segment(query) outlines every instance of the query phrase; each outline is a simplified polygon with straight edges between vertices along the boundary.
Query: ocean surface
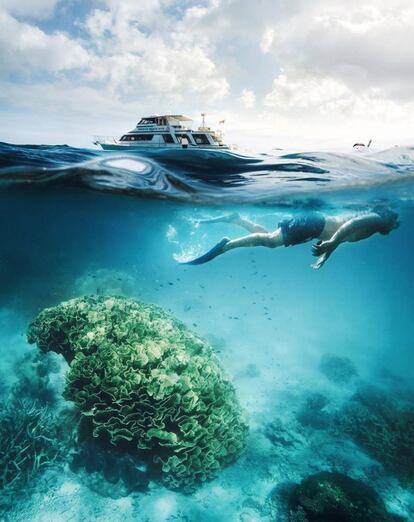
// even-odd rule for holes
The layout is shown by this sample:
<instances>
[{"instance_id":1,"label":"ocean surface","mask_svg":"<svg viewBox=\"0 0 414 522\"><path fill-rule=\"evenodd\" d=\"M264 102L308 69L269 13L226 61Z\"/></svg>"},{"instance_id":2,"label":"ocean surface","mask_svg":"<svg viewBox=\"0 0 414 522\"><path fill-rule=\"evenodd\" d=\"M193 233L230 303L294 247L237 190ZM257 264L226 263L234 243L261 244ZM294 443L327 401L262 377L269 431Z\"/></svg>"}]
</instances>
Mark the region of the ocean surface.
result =
<instances>
[{"instance_id":1,"label":"ocean surface","mask_svg":"<svg viewBox=\"0 0 414 522\"><path fill-rule=\"evenodd\" d=\"M0 519L5 521L280 522L414 520L414 147L395 147L385 151L342 154L318 151L300 153L280 151L252 156L229 151L166 151L120 154L61 146L14 145L2 143L0 147L0 396ZM170 487L144 464L135 463L134 472L140 474L140 485L125 487L123 473L107 474L102 469L115 470L126 457L120 449L87 447L78 429L79 412L73 402L63 396L69 366L62 356L51 353L45 361L36 344L29 344L26 336L30 323L42 310L87 295L124 297L159 306L209 343L235 389L248 426L244 449L237 458L189 492ZM233 222L199 223L203 220L236 213L272 231L281 221L316 211L327 216L356 215L380 206L398 213L400 226L387 235L376 234L366 240L341 245L320 270L313 270L312 242L279 248L238 248L198 267L184 263L211 249L223 237L236 238L248 233ZM312 514L305 501L298 502L298 484L322 471L360 481L374 490L386 516L363 517L364 506L345 516L338 507L327 516ZM17 423L22 456L14 454ZM42 424L49 427L49 436L42 432ZM33 407L42 413L33 420ZM95 464L110 457L110 464Z\"/></svg>"}]
</instances>

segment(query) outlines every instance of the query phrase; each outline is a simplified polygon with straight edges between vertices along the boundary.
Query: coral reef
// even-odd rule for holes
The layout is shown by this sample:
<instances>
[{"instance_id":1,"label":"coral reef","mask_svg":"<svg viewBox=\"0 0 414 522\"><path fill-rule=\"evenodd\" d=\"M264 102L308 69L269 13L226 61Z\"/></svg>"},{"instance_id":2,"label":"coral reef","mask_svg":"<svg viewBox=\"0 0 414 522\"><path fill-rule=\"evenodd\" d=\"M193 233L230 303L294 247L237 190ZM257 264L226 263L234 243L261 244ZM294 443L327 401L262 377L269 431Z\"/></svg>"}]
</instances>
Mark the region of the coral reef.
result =
<instances>
[{"instance_id":1,"label":"coral reef","mask_svg":"<svg viewBox=\"0 0 414 522\"><path fill-rule=\"evenodd\" d=\"M306 478L292 491L290 499L290 522L389 522L403 519L388 513L382 500L374 490L364 483L339 473L325 472L320 472Z\"/></svg>"},{"instance_id":2,"label":"coral reef","mask_svg":"<svg viewBox=\"0 0 414 522\"><path fill-rule=\"evenodd\" d=\"M5 395L7 390L7 386L3 374L0 374L0 400L4 394Z\"/></svg>"},{"instance_id":3,"label":"coral reef","mask_svg":"<svg viewBox=\"0 0 414 522\"><path fill-rule=\"evenodd\" d=\"M35 401L23 400L12 400L2 405L0 416L0 512L10 509L18 496L31 488L34 479L39 473L52 464L62 455L62 446L58 436L57 418L47 408Z\"/></svg>"},{"instance_id":4,"label":"coral reef","mask_svg":"<svg viewBox=\"0 0 414 522\"><path fill-rule=\"evenodd\" d=\"M323 410L329 403L329 399L321 393L312 393L307 398L297 414L296 419L304 426L316 429L325 429L329 427L331 420L331 415Z\"/></svg>"},{"instance_id":5,"label":"coral reef","mask_svg":"<svg viewBox=\"0 0 414 522\"><path fill-rule=\"evenodd\" d=\"M43 352L54 351L63 355L70 365L66 378L65 398L74 401L85 418L90 421L92 435L115 445L142 453L159 468L162 478L168 486L190 492L200 483L216 475L222 466L234 461L244 448L247 431L247 426L233 386L222 370L210 346L186 328L184 324L176 320L157 307L121 297L91 296L72 300L42 311L29 327L28 338L30 343L36 342Z\"/></svg>"},{"instance_id":6,"label":"coral reef","mask_svg":"<svg viewBox=\"0 0 414 522\"><path fill-rule=\"evenodd\" d=\"M370 387L364 387L359 390L338 414L336 422L337 430L342 434L347 434L371 456L383 464L384 468L395 475L404 483L413 483L414 479L414 408L400 403L380 390Z\"/></svg>"},{"instance_id":7,"label":"coral reef","mask_svg":"<svg viewBox=\"0 0 414 522\"><path fill-rule=\"evenodd\" d=\"M348 383L353 377L357 376L357 371L352 361L347 357L342 357L334 355L325 354L321 359L320 365L319 367L321 372L332 382L342 385Z\"/></svg>"},{"instance_id":8,"label":"coral reef","mask_svg":"<svg viewBox=\"0 0 414 522\"><path fill-rule=\"evenodd\" d=\"M60 368L58 363L55 358L56 354L46 353L42 353L36 350L31 350L15 363L15 371L18 378L16 383L12 386L12 395L20 399L26 398L29 399L35 399L43 404L52 404L56 402L57 398L57 391L50 381L50 374L59 372Z\"/></svg>"}]
</instances>

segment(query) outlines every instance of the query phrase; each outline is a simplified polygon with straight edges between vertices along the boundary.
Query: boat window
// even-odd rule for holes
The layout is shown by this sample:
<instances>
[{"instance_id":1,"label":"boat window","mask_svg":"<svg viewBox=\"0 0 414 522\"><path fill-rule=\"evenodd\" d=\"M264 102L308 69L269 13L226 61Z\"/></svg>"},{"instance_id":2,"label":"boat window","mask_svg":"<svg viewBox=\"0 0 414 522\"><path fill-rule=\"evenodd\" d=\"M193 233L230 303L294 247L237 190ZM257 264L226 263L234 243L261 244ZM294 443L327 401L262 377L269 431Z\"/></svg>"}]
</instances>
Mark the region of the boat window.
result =
<instances>
[{"instance_id":1,"label":"boat window","mask_svg":"<svg viewBox=\"0 0 414 522\"><path fill-rule=\"evenodd\" d=\"M193 134L193 137L197 145L206 145L210 144L208 139L206 135L204 134Z\"/></svg>"},{"instance_id":2,"label":"boat window","mask_svg":"<svg viewBox=\"0 0 414 522\"><path fill-rule=\"evenodd\" d=\"M156 118L142 118L138 123L137 125L141 125L156 124Z\"/></svg>"},{"instance_id":3,"label":"boat window","mask_svg":"<svg viewBox=\"0 0 414 522\"><path fill-rule=\"evenodd\" d=\"M137 134L129 136L129 137L131 141L151 141L154 135L152 134Z\"/></svg>"},{"instance_id":4,"label":"boat window","mask_svg":"<svg viewBox=\"0 0 414 522\"><path fill-rule=\"evenodd\" d=\"M174 143L174 140L171 134L162 134L162 138L163 137L165 143Z\"/></svg>"},{"instance_id":5,"label":"boat window","mask_svg":"<svg viewBox=\"0 0 414 522\"><path fill-rule=\"evenodd\" d=\"M189 135L185 134L176 134L176 138L178 139L179 143L181 143L183 138L185 138L187 139L189 144L191 144L193 143Z\"/></svg>"},{"instance_id":6,"label":"boat window","mask_svg":"<svg viewBox=\"0 0 414 522\"><path fill-rule=\"evenodd\" d=\"M123 135L120 140L121 141L127 141L129 138L129 136L125 135Z\"/></svg>"}]
</instances>

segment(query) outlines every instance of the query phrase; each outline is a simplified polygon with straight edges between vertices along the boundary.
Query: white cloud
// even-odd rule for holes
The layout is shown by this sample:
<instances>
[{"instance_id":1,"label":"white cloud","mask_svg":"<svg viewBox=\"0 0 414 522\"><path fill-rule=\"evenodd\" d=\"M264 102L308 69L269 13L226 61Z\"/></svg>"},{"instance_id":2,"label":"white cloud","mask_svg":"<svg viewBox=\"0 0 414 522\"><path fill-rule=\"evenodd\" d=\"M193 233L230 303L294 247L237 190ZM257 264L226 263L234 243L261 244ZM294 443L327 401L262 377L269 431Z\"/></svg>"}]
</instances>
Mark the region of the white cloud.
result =
<instances>
[{"instance_id":1,"label":"white cloud","mask_svg":"<svg viewBox=\"0 0 414 522\"><path fill-rule=\"evenodd\" d=\"M328 106L332 107L336 104L340 104L342 100L346 99L350 96L350 92L346 85L342 82L328 77L322 78L317 76L313 77L309 76L303 77L290 77L283 73L274 79L272 91L266 95L264 102L265 106L274 108L284 112L301 112L303 115L303 110L316 110L321 111Z\"/></svg>"},{"instance_id":2,"label":"white cloud","mask_svg":"<svg viewBox=\"0 0 414 522\"><path fill-rule=\"evenodd\" d=\"M273 110L282 115L287 115L295 119L300 118L305 114L307 118L315 121L315 117L321 116L325 121L328 127L333 122L342 123L346 120L353 122L367 120L368 125L373 126L379 122L385 124L393 119L400 121L406 116L414 113L414 102L408 104L403 107L399 104L384 97L379 89L372 88L362 93L354 93L345 83L329 77L289 77L284 73L274 79L272 91L265 96L264 106Z\"/></svg>"},{"instance_id":3,"label":"white cloud","mask_svg":"<svg viewBox=\"0 0 414 522\"><path fill-rule=\"evenodd\" d=\"M205 47L201 45L197 36L190 33L182 34L180 22L168 18L163 7L166 3L155 0L145 4L107 0L108 10L94 10L85 22L85 27L89 32L92 46L96 51L92 66L88 74L89 79L107 81L111 89L126 94L135 93L137 96L149 91L163 95L172 100L183 100L187 95L210 102L221 99L227 94L229 87L227 80L218 70Z\"/></svg>"},{"instance_id":4,"label":"white cloud","mask_svg":"<svg viewBox=\"0 0 414 522\"><path fill-rule=\"evenodd\" d=\"M254 107L256 99L256 97L254 91L247 89L243 89L239 98L239 99L246 109L250 109Z\"/></svg>"},{"instance_id":5,"label":"white cloud","mask_svg":"<svg viewBox=\"0 0 414 522\"><path fill-rule=\"evenodd\" d=\"M55 7L59 0L0 0L0 10L3 10L13 15L30 17L36 19L41 19L49 17L53 12Z\"/></svg>"},{"instance_id":6,"label":"white cloud","mask_svg":"<svg viewBox=\"0 0 414 522\"><path fill-rule=\"evenodd\" d=\"M267 53L271 47L272 44L274 39L274 34L275 30L271 28L266 30L264 33L260 43L260 47L263 53Z\"/></svg>"},{"instance_id":7,"label":"white cloud","mask_svg":"<svg viewBox=\"0 0 414 522\"><path fill-rule=\"evenodd\" d=\"M296 7L287 18L275 21L274 36L270 50L289 73L308 74L332 77L344 82L355 91L366 88L374 87L380 89L385 97L392 99L403 97L414 98L414 92L411 87L414 77L414 53L408 52L414 45L414 5L411 0L397 0L390 2L379 0L368 0L363 3L353 0L344 3L340 0L316 0L306 5L299 1L293 2Z\"/></svg>"},{"instance_id":8,"label":"white cloud","mask_svg":"<svg viewBox=\"0 0 414 522\"><path fill-rule=\"evenodd\" d=\"M31 72L49 71L47 72L57 72L72 69L79 69L87 66L89 58L88 52L81 45L64 34L59 32L47 34L36 26L20 22L8 14L0 12L0 76L6 76L12 72L22 73L29 76Z\"/></svg>"}]
</instances>

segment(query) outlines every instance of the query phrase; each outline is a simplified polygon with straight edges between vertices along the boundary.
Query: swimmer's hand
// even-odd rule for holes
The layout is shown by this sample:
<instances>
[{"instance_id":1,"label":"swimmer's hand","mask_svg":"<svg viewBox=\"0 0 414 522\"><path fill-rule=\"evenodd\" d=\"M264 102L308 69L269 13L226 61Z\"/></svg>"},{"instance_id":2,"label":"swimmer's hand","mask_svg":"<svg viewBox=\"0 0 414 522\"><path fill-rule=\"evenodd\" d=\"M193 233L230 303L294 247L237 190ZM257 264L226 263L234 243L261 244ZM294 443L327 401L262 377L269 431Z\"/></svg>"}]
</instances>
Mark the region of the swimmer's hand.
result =
<instances>
[{"instance_id":1,"label":"swimmer's hand","mask_svg":"<svg viewBox=\"0 0 414 522\"><path fill-rule=\"evenodd\" d=\"M331 240L326 240L328 241L319 241L312 246L312 255L316 256L317 257L321 256L326 253L334 250L336 247L335 243Z\"/></svg>"},{"instance_id":2,"label":"swimmer's hand","mask_svg":"<svg viewBox=\"0 0 414 522\"><path fill-rule=\"evenodd\" d=\"M338 242L332 239L325 241L320 241L312 246L312 254L318 257L318 259L315 263L310 266L315 269L320 269L325 263L329 258L334 251L338 246Z\"/></svg>"},{"instance_id":3,"label":"swimmer's hand","mask_svg":"<svg viewBox=\"0 0 414 522\"><path fill-rule=\"evenodd\" d=\"M320 269L327 260L328 259L330 254L324 253L326 254L321 255L315 263L311 265L312 268L316 270Z\"/></svg>"}]
</instances>

